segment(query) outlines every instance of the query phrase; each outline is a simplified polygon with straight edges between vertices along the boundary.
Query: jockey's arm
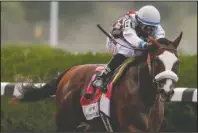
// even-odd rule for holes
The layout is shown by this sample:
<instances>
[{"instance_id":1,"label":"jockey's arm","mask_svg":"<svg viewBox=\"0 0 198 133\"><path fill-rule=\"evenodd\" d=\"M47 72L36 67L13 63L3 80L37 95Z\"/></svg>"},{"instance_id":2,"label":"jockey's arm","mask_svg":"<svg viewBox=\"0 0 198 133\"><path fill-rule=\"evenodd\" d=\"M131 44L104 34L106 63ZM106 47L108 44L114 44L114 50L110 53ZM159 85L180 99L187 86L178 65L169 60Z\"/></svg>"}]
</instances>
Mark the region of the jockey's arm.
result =
<instances>
[{"instance_id":1,"label":"jockey's arm","mask_svg":"<svg viewBox=\"0 0 198 133\"><path fill-rule=\"evenodd\" d=\"M154 33L155 40L156 38L157 40L161 38L165 38L165 32L161 25L158 25Z\"/></svg>"},{"instance_id":2,"label":"jockey's arm","mask_svg":"<svg viewBox=\"0 0 198 133\"><path fill-rule=\"evenodd\" d=\"M139 38L136 34L135 30L131 29L130 31L126 31L126 29L123 33L123 37L133 46L139 48L143 48L143 47L146 43L146 42Z\"/></svg>"},{"instance_id":3,"label":"jockey's arm","mask_svg":"<svg viewBox=\"0 0 198 133\"><path fill-rule=\"evenodd\" d=\"M128 23L125 21L123 33L123 37L132 45L138 48L140 48L145 47L143 46L147 43L146 42L142 40L142 39L138 37L134 28L133 27L133 23L129 21L132 21L130 19L128 20L129 22ZM158 39L163 38L165 38L165 32L161 25L158 25L154 33L154 38L158 40ZM129 24L130 23L132 24Z\"/></svg>"},{"instance_id":4,"label":"jockey's arm","mask_svg":"<svg viewBox=\"0 0 198 133\"><path fill-rule=\"evenodd\" d=\"M147 43L146 42L142 40L142 39L137 36L136 32L134 27L136 26L132 24L134 23L130 21L132 20L131 19L127 19L124 23L123 26L124 24L123 31L123 36L126 40L127 41L133 46L139 48L145 47L143 46Z\"/></svg>"}]
</instances>

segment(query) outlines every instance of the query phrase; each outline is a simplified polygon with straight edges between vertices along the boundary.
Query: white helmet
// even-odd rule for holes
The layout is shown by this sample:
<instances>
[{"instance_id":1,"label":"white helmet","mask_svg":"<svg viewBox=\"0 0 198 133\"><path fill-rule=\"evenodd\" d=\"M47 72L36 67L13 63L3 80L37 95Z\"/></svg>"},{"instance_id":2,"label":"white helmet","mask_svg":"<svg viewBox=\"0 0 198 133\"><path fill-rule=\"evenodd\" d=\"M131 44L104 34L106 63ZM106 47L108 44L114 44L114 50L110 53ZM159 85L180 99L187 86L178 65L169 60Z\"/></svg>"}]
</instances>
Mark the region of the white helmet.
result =
<instances>
[{"instance_id":1,"label":"white helmet","mask_svg":"<svg viewBox=\"0 0 198 133\"><path fill-rule=\"evenodd\" d=\"M137 11L136 16L137 16L137 20L142 23L146 25L156 26L156 25L160 24L160 14L158 10L153 6L149 5L145 6L143 6L143 7L138 10L140 11Z\"/></svg>"}]
</instances>

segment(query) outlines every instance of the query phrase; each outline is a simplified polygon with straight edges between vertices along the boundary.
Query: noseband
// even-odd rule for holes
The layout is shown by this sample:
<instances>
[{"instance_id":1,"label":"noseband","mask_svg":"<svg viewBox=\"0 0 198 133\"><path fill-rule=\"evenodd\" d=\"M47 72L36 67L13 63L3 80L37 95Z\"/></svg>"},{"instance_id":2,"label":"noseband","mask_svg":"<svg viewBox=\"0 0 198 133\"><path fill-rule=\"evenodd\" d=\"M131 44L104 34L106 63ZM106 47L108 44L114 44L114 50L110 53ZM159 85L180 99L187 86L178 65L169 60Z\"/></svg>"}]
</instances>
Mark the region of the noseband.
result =
<instances>
[{"instance_id":1,"label":"noseband","mask_svg":"<svg viewBox=\"0 0 198 133\"><path fill-rule=\"evenodd\" d=\"M150 63L151 67L150 65L151 70L150 73L152 78L153 84L153 86L156 90L159 95L161 92L161 88L160 90L159 83L156 81L155 76L155 71L156 71L155 67L154 67L156 63L155 59L160 51L165 51L166 50L171 51L175 51L173 52L177 54L175 54L176 56L177 57L178 57L177 52L177 50L172 48L162 47L161 47L156 51L158 52L155 52L154 56L152 58Z\"/></svg>"}]
</instances>

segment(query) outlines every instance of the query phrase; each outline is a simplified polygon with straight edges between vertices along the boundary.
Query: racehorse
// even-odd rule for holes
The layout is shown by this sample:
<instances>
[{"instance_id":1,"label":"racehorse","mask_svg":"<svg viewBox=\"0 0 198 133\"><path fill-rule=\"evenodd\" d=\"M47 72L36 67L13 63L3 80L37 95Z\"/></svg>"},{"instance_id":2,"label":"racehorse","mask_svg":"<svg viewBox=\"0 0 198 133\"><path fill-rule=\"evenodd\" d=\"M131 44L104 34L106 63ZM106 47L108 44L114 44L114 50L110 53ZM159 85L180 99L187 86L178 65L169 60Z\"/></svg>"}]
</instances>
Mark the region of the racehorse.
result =
<instances>
[{"instance_id":1,"label":"racehorse","mask_svg":"<svg viewBox=\"0 0 198 133\"><path fill-rule=\"evenodd\" d=\"M150 37L151 46L148 50L143 52L145 58L138 59L140 61L135 60L127 64L118 80L114 82L111 96L110 109L111 115L110 119L111 125L111 131L128 131L132 132L147 131L159 131L164 118L164 103L170 100L174 92L174 87L178 80L179 59L178 58L177 47L179 46L182 35L182 31L181 34L173 41L163 38L157 41ZM19 97L12 99L12 103L19 101L35 101L49 97L51 95L56 95L56 121L57 131L74 131L77 126L82 122L86 122L90 125L84 131L105 131L107 130L100 118L90 121L86 120L80 101L84 95L92 77L96 73L96 69L104 66L97 64L86 64L84 65L80 65L74 66L66 70L56 78L47 83L38 89L26 89L21 97ZM116 76L123 65L112 75L112 79Z\"/></svg>"}]
</instances>

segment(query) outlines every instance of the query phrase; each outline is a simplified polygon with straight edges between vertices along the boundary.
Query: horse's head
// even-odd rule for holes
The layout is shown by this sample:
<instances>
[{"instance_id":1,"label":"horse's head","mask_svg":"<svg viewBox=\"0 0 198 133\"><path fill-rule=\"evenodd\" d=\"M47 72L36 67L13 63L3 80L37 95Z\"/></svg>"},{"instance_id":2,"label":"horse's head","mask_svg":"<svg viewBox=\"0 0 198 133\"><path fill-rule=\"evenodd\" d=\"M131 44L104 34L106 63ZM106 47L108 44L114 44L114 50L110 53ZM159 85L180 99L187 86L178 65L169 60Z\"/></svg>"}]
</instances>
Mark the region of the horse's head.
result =
<instances>
[{"instance_id":1,"label":"horse's head","mask_svg":"<svg viewBox=\"0 0 198 133\"><path fill-rule=\"evenodd\" d=\"M161 98L164 100L170 100L170 99L174 92L175 85L179 79L177 73L178 75L179 63L177 51L177 47L178 47L182 37L182 31L181 34L173 41L169 41L168 39L164 38L160 39L157 41L150 37L150 41L153 45L151 47L149 51L149 55L151 63L151 70L150 70L153 80L155 87L160 94L161 94Z\"/></svg>"}]
</instances>

